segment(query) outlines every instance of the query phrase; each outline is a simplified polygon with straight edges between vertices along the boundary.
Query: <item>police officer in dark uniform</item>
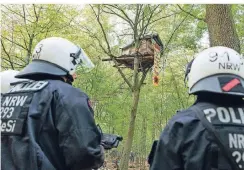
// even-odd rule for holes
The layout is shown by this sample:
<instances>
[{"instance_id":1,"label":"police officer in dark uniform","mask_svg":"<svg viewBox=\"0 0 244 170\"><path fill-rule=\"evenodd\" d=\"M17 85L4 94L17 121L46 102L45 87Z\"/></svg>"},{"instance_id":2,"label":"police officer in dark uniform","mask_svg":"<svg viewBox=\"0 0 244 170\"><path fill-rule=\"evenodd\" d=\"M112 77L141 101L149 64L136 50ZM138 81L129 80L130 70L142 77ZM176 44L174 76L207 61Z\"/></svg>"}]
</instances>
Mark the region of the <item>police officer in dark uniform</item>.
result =
<instances>
[{"instance_id":1,"label":"police officer in dark uniform","mask_svg":"<svg viewBox=\"0 0 244 170\"><path fill-rule=\"evenodd\" d=\"M170 120L161 135L156 149L152 165L150 170L238 170L244 169L244 103L243 99L244 95L244 61L242 56L232 49L218 46L207 49L198 54L194 60L188 65L187 74L188 79L189 93L197 96L197 100L195 101L194 105L187 109L179 112Z\"/></svg>"},{"instance_id":2,"label":"police officer in dark uniform","mask_svg":"<svg viewBox=\"0 0 244 170\"><path fill-rule=\"evenodd\" d=\"M93 111L89 103L89 99L87 95L79 89L72 87L72 83L76 77L75 72L79 66L94 66L82 49L66 39L56 37L52 37L40 41L36 46L33 53L33 61L17 74L16 78L26 79L30 79L31 81L20 83L11 88L9 92L4 94L1 99L1 170L71 170L94 169L99 168L102 164L104 160L104 152L101 143L101 135L95 123L93 115Z\"/></svg>"}]
</instances>

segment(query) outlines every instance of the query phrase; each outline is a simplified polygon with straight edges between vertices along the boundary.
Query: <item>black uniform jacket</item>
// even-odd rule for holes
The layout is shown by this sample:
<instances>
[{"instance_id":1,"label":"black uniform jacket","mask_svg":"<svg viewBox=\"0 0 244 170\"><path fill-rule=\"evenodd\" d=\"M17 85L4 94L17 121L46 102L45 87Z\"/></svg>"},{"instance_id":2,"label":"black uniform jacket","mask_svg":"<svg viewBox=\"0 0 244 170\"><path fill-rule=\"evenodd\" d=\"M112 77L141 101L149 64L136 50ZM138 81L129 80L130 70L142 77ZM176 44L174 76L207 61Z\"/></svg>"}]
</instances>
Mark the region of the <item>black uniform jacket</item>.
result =
<instances>
[{"instance_id":1,"label":"black uniform jacket","mask_svg":"<svg viewBox=\"0 0 244 170\"><path fill-rule=\"evenodd\" d=\"M153 170L232 170L227 160L223 155L223 153L219 148L214 139L196 116L196 113L190 108L179 112L170 120L161 135L155 152L153 163L150 169ZM237 162L240 169L244 169L244 101L240 98L221 96L222 95L216 97L212 96L199 98L195 104L200 109L207 119L213 126L232 155L233 159Z\"/></svg>"},{"instance_id":2,"label":"black uniform jacket","mask_svg":"<svg viewBox=\"0 0 244 170\"><path fill-rule=\"evenodd\" d=\"M101 140L101 136L96 126L93 115L93 111L89 105L88 98L86 94L68 84L58 80L49 80L45 81L34 81L17 84L11 89L9 93L3 94L1 98L1 170L63 170L88 169L100 167L103 162L103 150L100 145Z\"/></svg>"}]
</instances>

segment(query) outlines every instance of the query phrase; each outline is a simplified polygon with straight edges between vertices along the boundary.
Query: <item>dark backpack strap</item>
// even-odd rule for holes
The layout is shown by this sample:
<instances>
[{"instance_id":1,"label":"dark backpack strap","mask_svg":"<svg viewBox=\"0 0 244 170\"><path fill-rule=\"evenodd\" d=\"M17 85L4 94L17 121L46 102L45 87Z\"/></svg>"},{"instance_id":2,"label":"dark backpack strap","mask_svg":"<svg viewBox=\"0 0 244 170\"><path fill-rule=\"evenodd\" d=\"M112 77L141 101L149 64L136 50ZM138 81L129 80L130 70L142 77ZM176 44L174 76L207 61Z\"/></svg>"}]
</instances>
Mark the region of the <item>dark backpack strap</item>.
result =
<instances>
[{"instance_id":1,"label":"dark backpack strap","mask_svg":"<svg viewBox=\"0 0 244 170\"><path fill-rule=\"evenodd\" d=\"M209 123L207 119L206 119L204 114L202 110L201 110L195 105L190 108L194 111L195 111L196 115L202 123L203 125L208 131L210 133L213 135L217 143L224 155L228 160L233 170L241 170L238 165L233 159L232 155L229 149L225 147L219 135L215 130L211 123Z\"/></svg>"}]
</instances>

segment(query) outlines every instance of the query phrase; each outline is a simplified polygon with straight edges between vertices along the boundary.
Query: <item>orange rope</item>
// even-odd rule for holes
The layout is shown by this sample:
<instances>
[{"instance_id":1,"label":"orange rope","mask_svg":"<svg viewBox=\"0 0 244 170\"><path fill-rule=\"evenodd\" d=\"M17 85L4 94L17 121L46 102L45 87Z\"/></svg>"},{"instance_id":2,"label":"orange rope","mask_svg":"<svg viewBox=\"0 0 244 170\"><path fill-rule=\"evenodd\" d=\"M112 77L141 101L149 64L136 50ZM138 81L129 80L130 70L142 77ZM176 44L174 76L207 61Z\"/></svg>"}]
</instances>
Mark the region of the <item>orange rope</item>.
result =
<instances>
[{"instance_id":1,"label":"orange rope","mask_svg":"<svg viewBox=\"0 0 244 170\"><path fill-rule=\"evenodd\" d=\"M153 74L153 84L154 86L158 86L159 84L159 71L160 55L160 49L158 48L158 44L156 44L156 43L153 39L154 53L154 59Z\"/></svg>"}]
</instances>

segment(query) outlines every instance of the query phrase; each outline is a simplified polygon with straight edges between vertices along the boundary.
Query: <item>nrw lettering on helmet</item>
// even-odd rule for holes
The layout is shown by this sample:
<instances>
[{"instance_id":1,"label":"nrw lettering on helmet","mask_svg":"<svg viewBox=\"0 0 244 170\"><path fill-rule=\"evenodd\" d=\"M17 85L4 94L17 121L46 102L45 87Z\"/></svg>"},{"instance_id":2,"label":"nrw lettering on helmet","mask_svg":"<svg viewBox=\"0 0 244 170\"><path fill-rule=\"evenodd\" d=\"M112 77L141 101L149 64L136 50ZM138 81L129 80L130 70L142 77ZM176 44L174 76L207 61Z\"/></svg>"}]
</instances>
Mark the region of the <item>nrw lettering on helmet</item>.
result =
<instances>
[{"instance_id":1,"label":"nrw lettering on helmet","mask_svg":"<svg viewBox=\"0 0 244 170\"><path fill-rule=\"evenodd\" d=\"M202 52L198 53L194 60L192 61L191 65L188 65L189 67L186 72L186 77L188 81L189 93L192 94L196 94L202 91L206 92L231 94L234 95L244 95L243 91L244 87L244 60L242 56L237 52L233 49L221 46L211 47L202 51ZM223 76L233 79L238 78L239 82L234 84L234 83L229 84L225 89L221 89L219 83L219 78ZM232 86L234 87L239 84L238 89L233 91L228 90Z\"/></svg>"},{"instance_id":2,"label":"nrw lettering on helmet","mask_svg":"<svg viewBox=\"0 0 244 170\"><path fill-rule=\"evenodd\" d=\"M242 63L233 63L228 52L229 51L226 51L222 53L214 52L210 52L209 55L209 61L212 62L218 62L219 57L220 58L225 58L224 60L220 61L219 61L218 65L220 70L221 69L227 69L240 71L240 66L243 65L243 61Z\"/></svg>"}]
</instances>

